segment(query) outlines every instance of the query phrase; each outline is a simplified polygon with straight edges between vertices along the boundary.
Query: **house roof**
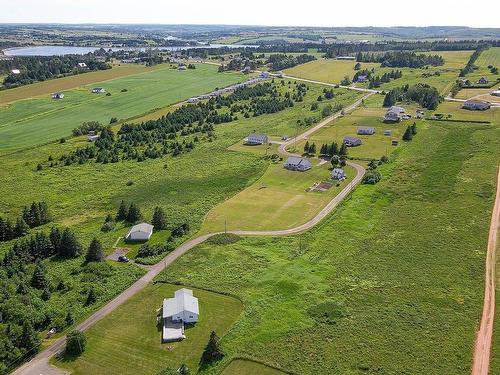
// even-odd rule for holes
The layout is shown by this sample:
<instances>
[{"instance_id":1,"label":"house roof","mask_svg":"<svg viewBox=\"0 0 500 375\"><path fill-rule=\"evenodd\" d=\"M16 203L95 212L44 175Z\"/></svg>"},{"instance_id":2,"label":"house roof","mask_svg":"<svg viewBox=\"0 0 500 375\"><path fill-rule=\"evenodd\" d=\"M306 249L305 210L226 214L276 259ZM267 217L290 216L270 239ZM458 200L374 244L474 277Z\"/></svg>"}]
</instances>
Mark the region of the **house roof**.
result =
<instances>
[{"instance_id":1,"label":"house roof","mask_svg":"<svg viewBox=\"0 0 500 375\"><path fill-rule=\"evenodd\" d=\"M301 164L304 165L311 165L311 163L309 160L302 158L294 156L289 156L286 162L286 163L291 165L295 165L297 166Z\"/></svg>"},{"instance_id":2,"label":"house roof","mask_svg":"<svg viewBox=\"0 0 500 375\"><path fill-rule=\"evenodd\" d=\"M403 107L397 106L391 106L388 112L402 113L406 111L405 110Z\"/></svg>"},{"instance_id":3,"label":"house roof","mask_svg":"<svg viewBox=\"0 0 500 375\"><path fill-rule=\"evenodd\" d=\"M146 223L139 223L141 224L134 225L129 232L129 234L135 232L139 232L152 233L154 226L150 224Z\"/></svg>"},{"instance_id":4,"label":"house roof","mask_svg":"<svg viewBox=\"0 0 500 375\"><path fill-rule=\"evenodd\" d=\"M257 138L262 139L267 138L267 135L263 134L259 134L253 133L251 134L249 134L247 138Z\"/></svg>"},{"instance_id":5,"label":"house roof","mask_svg":"<svg viewBox=\"0 0 500 375\"><path fill-rule=\"evenodd\" d=\"M362 141L358 138L349 136L345 136L347 137L344 137L344 143L345 141L354 142L358 142Z\"/></svg>"},{"instance_id":6,"label":"house roof","mask_svg":"<svg viewBox=\"0 0 500 375\"><path fill-rule=\"evenodd\" d=\"M163 299L163 318L171 317L184 311L187 311L192 313L199 314L199 310L198 299L193 296L193 291L189 289L183 288L176 291L173 298Z\"/></svg>"}]
</instances>

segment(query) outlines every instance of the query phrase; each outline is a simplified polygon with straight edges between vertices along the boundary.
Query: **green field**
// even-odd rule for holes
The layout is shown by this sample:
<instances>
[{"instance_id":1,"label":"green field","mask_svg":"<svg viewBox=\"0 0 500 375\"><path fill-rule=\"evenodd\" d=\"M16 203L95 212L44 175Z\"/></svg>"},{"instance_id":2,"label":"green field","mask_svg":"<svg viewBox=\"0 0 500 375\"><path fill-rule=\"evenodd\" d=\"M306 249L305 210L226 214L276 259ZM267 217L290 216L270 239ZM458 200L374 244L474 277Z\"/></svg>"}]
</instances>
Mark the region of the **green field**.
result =
<instances>
[{"instance_id":1,"label":"green field","mask_svg":"<svg viewBox=\"0 0 500 375\"><path fill-rule=\"evenodd\" d=\"M377 63L361 63L361 69L375 69L375 75L381 75L395 69L402 70L403 77L381 85L380 89L386 90L406 84L426 83L437 88L440 93L446 94L458 77L460 69L464 67L473 51L434 51L426 53L441 55L445 60L445 65L437 67L429 67L425 69L399 68L383 68ZM356 71L354 69L355 61L346 61L330 59L323 59L304 64L285 70L285 74L302 78L331 83L338 83L347 75L351 80ZM359 87L368 87L367 83L355 85ZM424 74L430 74L430 77L423 77ZM440 75L433 75L437 72Z\"/></svg>"},{"instance_id":2,"label":"green field","mask_svg":"<svg viewBox=\"0 0 500 375\"><path fill-rule=\"evenodd\" d=\"M477 69L472 72L465 77L470 80L474 83L478 81L483 76L487 78L491 82L495 82L500 78L500 74L492 74L488 66L492 66L496 67L500 70L500 47L492 47L487 50L483 51L475 63Z\"/></svg>"},{"instance_id":3,"label":"green field","mask_svg":"<svg viewBox=\"0 0 500 375\"><path fill-rule=\"evenodd\" d=\"M101 374L117 375L138 374L153 374L166 367L177 369L184 362L195 373L204 348L213 329L219 336L223 336L231 327L242 311L242 303L235 298L197 289L193 290L194 295L199 299L200 319L195 325L186 329L186 339L180 342L161 344L161 327L156 324L163 299L171 297L181 286L158 283L147 287L89 330L87 348L84 354L76 360L54 359L53 364L69 369L74 375Z\"/></svg>"},{"instance_id":4,"label":"green field","mask_svg":"<svg viewBox=\"0 0 500 375\"><path fill-rule=\"evenodd\" d=\"M165 271L161 279L183 282L237 295L243 299L245 306L243 315L223 341L229 360L233 357L251 358L299 374L363 373L470 374L472 347L482 308L484 273L484 257L495 183L499 143L498 126L448 123L432 123L421 127L417 137L400 151L395 161L382 168L383 181L376 186L361 186L326 222L300 238L245 238L234 244L222 246L204 244L186 255Z\"/></svg>"},{"instance_id":5,"label":"green field","mask_svg":"<svg viewBox=\"0 0 500 375\"><path fill-rule=\"evenodd\" d=\"M103 123L108 123L111 117L125 119L139 115L157 108L164 107L197 94L211 91L215 88L224 86L244 80L243 75L236 73L217 74L217 67L210 65L198 65L196 70L180 71L166 67L149 72L119 78L78 88L65 92L65 98L61 100L52 100L49 95L15 102L6 108L0 109L0 153L52 141L71 134L71 130L85 121L99 121ZM90 89L95 86L103 86L112 96L91 94ZM120 91L127 88L127 92Z\"/></svg>"},{"instance_id":6,"label":"green field","mask_svg":"<svg viewBox=\"0 0 500 375\"><path fill-rule=\"evenodd\" d=\"M283 372L273 368L254 362L247 360L236 359L232 361L226 369L225 368L221 375L277 375L284 374Z\"/></svg>"}]
</instances>

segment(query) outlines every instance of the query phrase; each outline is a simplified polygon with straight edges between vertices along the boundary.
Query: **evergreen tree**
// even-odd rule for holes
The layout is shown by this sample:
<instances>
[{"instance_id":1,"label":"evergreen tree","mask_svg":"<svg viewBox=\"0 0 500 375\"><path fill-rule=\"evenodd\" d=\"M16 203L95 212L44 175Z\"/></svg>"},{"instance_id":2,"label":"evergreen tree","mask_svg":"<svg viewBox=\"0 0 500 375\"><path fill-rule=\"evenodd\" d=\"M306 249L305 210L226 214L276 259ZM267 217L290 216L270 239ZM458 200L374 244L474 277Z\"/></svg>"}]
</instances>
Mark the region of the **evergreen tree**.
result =
<instances>
[{"instance_id":1,"label":"evergreen tree","mask_svg":"<svg viewBox=\"0 0 500 375\"><path fill-rule=\"evenodd\" d=\"M128 209L127 220L127 222L132 223L134 223L140 220L141 220L142 216L140 210L137 205L136 205L133 203L131 203Z\"/></svg>"},{"instance_id":2,"label":"evergreen tree","mask_svg":"<svg viewBox=\"0 0 500 375\"><path fill-rule=\"evenodd\" d=\"M308 154L310 149L310 146L308 141L307 140L304 146L304 153Z\"/></svg>"},{"instance_id":3,"label":"evergreen tree","mask_svg":"<svg viewBox=\"0 0 500 375\"><path fill-rule=\"evenodd\" d=\"M338 156L337 155L333 155L331 159L331 163L334 168L336 168L339 164L340 160Z\"/></svg>"},{"instance_id":4,"label":"evergreen tree","mask_svg":"<svg viewBox=\"0 0 500 375\"><path fill-rule=\"evenodd\" d=\"M27 234L28 234L30 228L21 215L17 220L16 223L14 230L16 238L17 237L21 237Z\"/></svg>"},{"instance_id":5,"label":"evergreen tree","mask_svg":"<svg viewBox=\"0 0 500 375\"><path fill-rule=\"evenodd\" d=\"M417 127L415 122L414 122L411 127L411 129L412 135L416 135L417 133Z\"/></svg>"},{"instance_id":6,"label":"evergreen tree","mask_svg":"<svg viewBox=\"0 0 500 375\"><path fill-rule=\"evenodd\" d=\"M23 348L31 353L35 353L40 349L41 341L37 333L29 320L25 320L23 324L22 332L19 341L19 347Z\"/></svg>"},{"instance_id":7,"label":"evergreen tree","mask_svg":"<svg viewBox=\"0 0 500 375\"><path fill-rule=\"evenodd\" d=\"M65 318L65 322L66 326L70 326L74 324L74 322L75 322L73 313L70 311L68 311Z\"/></svg>"},{"instance_id":8,"label":"evergreen tree","mask_svg":"<svg viewBox=\"0 0 500 375\"><path fill-rule=\"evenodd\" d=\"M66 346L65 353L69 355L76 356L81 354L84 352L86 345L86 338L84 334L80 331L74 330L67 335Z\"/></svg>"},{"instance_id":9,"label":"evergreen tree","mask_svg":"<svg viewBox=\"0 0 500 375\"><path fill-rule=\"evenodd\" d=\"M208 365L220 360L225 356L220 346L220 340L215 331L212 331L210 335L209 341L206 346L203 353L200 361L200 365Z\"/></svg>"},{"instance_id":10,"label":"evergreen tree","mask_svg":"<svg viewBox=\"0 0 500 375\"><path fill-rule=\"evenodd\" d=\"M53 227L49 235L49 239L53 247L53 248L56 253L60 253L62 234L60 230L56 227Z\"/></svg>"},{"instance_id":11,"label":"evergreen tree","mask_svg":"<svg viewBox=\"0 0 500 375\"><path fill-rule=\"evenodd\" d=\"M316 147L315 143L312 143L309 148L309 153L313 155L316 154Z\"/></svg>"},{"instance_id":12,"label":"evergreen tree","mask_svg":"<svg viewBox=\"0 0 500 375\"><path fill-rule=\"evenodd\" d=\"M410 126L408 126L405 131L402 138L405 141L411 141L413 137L412 131Z\"/></svg>"},{"instance_id":13,"label":"evergreen tree","mask_svg":"<svg viewBox=\"0 0 500 375\"><path fill-rule=\"evenodd\" d=\"M344 144L346 143L342 143L342 144L339 150L338 155L341 156L347 156L348 152L348 149L346 145Z\"/></svg>"},{"instance_id":14,"label":"evergreen tree","mask_svg":"<svg viewBox=\"0 0 500 375\"><path fill-rule=\"evenodd\" d=\"M120 207L119 205L118 211L116 217L117 220L126 220L128 215L128 210L125 202L123 201L125 200L121 200Z\"/></svg>"},{"instance_id":15,"label":"evergreen tree","mask_svg":"<svg viewBox=\"0 0 500 375\"><path fill-rule=\"evenodd\" d=\"M82 251L82 246L78 241L75 235L69 228L65 228L61 236L61 242L59 248L58 254L63 257L69 258L73 258L79 256Z\"/></svg>"},{"instance_id":16,"label":"evergreen tree","mask_svg":"<svg viewBox=\"0 0 500 375\"><path fill-rule=\"evenodd\" d=\"M165 214L164 210L160 207L156 206L154 210L152 221L152 225L153 225L155 229L160 230L166 229L167 223L166 215Z\"/></svg>"},{"instance_id":17,"label":"evergreen tree","mask_svg":"<svg viewBox=\"0 0 500 375\"><path fill-rule=\"evenodd\" d=\"M33 274L31 280L31 286L37 289L43 289L49 286L49 282L47 276L47 272L45 267L42 262L37 262L35 266Z\"/></svg>"},{"instance_id":18,"label":"evergreen tree","mask_svg":"<svg viewBox=\"0 0 500 375\"><path fill-rule=\"evenodd\" d=\"M98 239L94 238L93 239L88 248L86 256L86 261L89 262L94 262L103 261L105 257L105 254L101 243Z\"/></svg>"},{"instance_id":19,"label":"evergreen tree","mask_svg":"<svg viewBox=\"0 0 500 375\"><path fill-rule=\"evenodd\" d=\"M94 288L91 288L88 293L86 303L84 304L88 305L86 306L94 304L97 300L97 296L95 291Z\"/></svg>"}]
</instances>

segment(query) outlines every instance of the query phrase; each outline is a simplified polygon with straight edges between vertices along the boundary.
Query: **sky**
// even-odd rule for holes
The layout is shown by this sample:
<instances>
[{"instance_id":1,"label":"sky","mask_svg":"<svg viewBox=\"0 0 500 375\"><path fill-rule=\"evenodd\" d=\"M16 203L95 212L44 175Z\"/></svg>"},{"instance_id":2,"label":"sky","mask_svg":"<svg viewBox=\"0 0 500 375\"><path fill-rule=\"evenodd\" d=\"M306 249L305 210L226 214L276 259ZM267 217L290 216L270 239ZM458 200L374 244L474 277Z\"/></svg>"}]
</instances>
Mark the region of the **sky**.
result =
<instances>
[{"instance_id":1,"label":"sky","mask_svg":"<svg viewBox=\"0 0 500 375\"><path fill-rule=\"evenodd\" d=\"M251 0L90 0L1 0L0 23L145 23L168 24L219 24L242 25L296 26L443 26L500 27L500 0L482 0L477 3L466 0L337 0L289 0L285 1Z\"/></svg>"}]
</instances>

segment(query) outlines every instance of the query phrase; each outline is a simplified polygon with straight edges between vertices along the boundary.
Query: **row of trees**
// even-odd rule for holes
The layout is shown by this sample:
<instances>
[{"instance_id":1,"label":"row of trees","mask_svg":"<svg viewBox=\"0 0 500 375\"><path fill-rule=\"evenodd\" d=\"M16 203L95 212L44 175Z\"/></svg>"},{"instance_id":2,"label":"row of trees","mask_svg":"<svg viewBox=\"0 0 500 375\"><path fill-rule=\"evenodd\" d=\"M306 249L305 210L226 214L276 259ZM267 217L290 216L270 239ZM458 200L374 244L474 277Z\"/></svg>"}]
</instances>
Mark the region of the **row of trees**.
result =
<instances>
[{"instance_id":1,"label":"row of trees","mask_svg":"<svg viewBox=\"0 0 500 375\"><path fill-rule=\"evenodd\" d=\"M316 60L314 56L306 54L296 55L297 56L292 55L280 54L273 54L268 57L267 62L270 66L273 71L277 71L282 70L311 61Z\"/></svg>"},{"instance_id":2,"label":"row of trees","mask_svg":"<svg viewBox=\"0 0 500 375\"><path fill-rule=\"evenodd\" d=\"M474 71L475 67L476 68L474 64L481 54L481 53L489 48L489 45L485 44L482 44L478 46L474 52L470 57L465 67L460 70L459 77L464 77L468 74Z\"/></svg>"},{"instance_id":3,"label":"row of trees","mask_svg":"<svg viewBox=\"0 0 500 375\"><path fill-rule=\"evenodd\" d=\"M413 138L417 133L417 127L415 122L411 125L407 126L407 127L402 137L403 140L406 141L411 141Z\"/></svg>"},{"instance_id":4,"label":"row of trees","mask_svg":"<svg viewBox=\"0 0 500 375\"><path fill-rule=\"evenodd\" d=\"M382 67L400 67L421 68L428 65L435 66L439 66L444 65L444 60L442 56L436 55L416 54L415 52L407 51L391 51L381 54L357 52L356 61L361 62L380 62Z\"/></svg>"},{"instance_id":5,"label":"row of trees","mask_svg":"<svg viewBox=\"0 0 500 375\"><path fill-rule=\"evenodd\" d=\"M360 76L365 76L369 83L369 88L375 88L380 87L381 84L390 82L393 79L397 79L402 78L403 74L401 70L392 70L383 74L382 76L374 74L374 69L363 69L365 70L360 70L355 73L353 77L353 82L357 82Z\"/></svg>"},{"instance_id":6,"label":"row of trees","mask_svg":"<svg viewBox=\"0 0 500 375\"><path fill-rule=\"evenodd\" d=\"M426 84L420 83L412 86L406 85L402 87L393 89L386 93L383 104L384 107L389 107L394 105L400 101L413 101L419 103L423 107L431 110L436 109L438 105L442 100L442 98L436 88Z\"/></svg>"},{"instance_id":7,"label":"row of trees","mask_svg":"<svg viewBox=\"0 0 500 375\"><path fill-rule=\"evenodd\" d=\"M4 219L0 216L0 241L7 241L24 236L29 233L29 229L43 225L51 221L51 216L47 204L44 202L34 202L28 207L24 207L22 214L17 219L15 225L8 219Z\"/></svg>"}]
</instances>

